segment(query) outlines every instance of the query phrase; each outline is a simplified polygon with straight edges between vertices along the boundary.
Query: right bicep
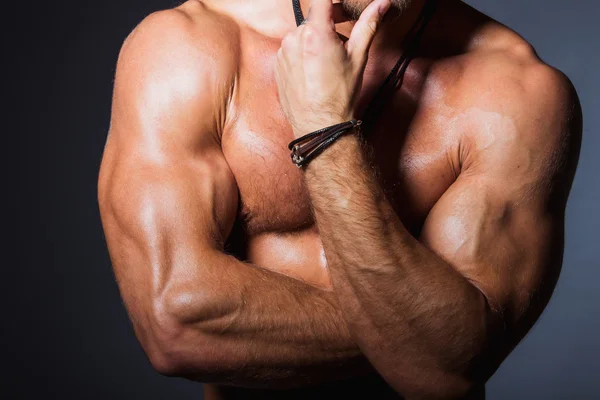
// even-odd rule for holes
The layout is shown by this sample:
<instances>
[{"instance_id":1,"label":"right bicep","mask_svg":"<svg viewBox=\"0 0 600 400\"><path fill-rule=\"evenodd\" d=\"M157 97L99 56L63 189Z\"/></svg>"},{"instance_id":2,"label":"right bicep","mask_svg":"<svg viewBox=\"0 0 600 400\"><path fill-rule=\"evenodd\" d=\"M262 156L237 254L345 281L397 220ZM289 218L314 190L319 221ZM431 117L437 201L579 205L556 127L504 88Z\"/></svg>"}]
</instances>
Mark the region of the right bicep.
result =
<instances>
[{"instance_id":1,"label":"right bicep","mask_svg":"<svg viewBox=\"0 0 600 400\"><path fill-rule=\"evenodd\" d=\"M171 275L183 267L185 275L200 273L199 267L204 265L203 256L215 251L221 251L233 224L237 207L237 187L225 160L216 152L206 152L201 159L172 161L160 165L142 162L136 158L132 160L125 159L119 162L105 184L105 190L100 195L100 209L109 251L118 277L130 281L122 283L140 286L152 285L152 292L160 293Z\"/></svg>"},{"instance_id":2,"label":"right bicep","mask_svg":"<svg viewBox=\"0 0 600 400\"><path fill-rule=\"evenodd\" d=\"M238 196L235 180L221 150L218 128L220 88L227 86L224 79L214 79L214 53L209 58L202 46L195 46L194 28L185 17L172 10L153 17L139 25L125 43L120 55L116 73L110 131L103 158L98 185L100 210L111 259L128 308L133 311L138 307L135 300L160 292L176 269L186 269L182 273L187 275L199 273L203 255L221 249L234 222Z\"/></svg>"}]
</instances>

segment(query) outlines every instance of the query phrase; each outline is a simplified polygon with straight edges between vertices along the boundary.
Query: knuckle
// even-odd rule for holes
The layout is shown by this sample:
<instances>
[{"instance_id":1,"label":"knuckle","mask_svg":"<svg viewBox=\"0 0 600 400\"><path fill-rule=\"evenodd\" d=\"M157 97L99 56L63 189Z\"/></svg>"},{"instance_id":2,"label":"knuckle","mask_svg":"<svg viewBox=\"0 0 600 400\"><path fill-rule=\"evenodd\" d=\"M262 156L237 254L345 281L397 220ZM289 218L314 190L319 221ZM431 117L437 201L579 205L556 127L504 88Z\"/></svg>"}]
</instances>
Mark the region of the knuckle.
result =
<instances>
[{"instance_id":1,"label":"knuckle","mask_svg":"<svg viewBox=\"0 0 600 400\"><path fill-rule=\"evenodd\" d=\"M301 33L302 37L306 39L312 37L316 32L315 33L315 28L311 25L303 25L302 28Z\"/></svg>"},{"instance_id":2,"label":"knuckle","mask_svg":"<svg viewBox=\"0 0 600 400\"><path fill-rule=\"evenodd\" d=\"M376 19L371 19L368 23L367 25L369 30L371 34L374 34L376 31L378 27L379 21Z\"/></svg>"},{"instance_id":3,"label":"knuckle","mask_svg":"<svg viewBox=\"0 0 600 400\"><path fill-rule=\"evenodd\" d=\"M289 35L284 36L281 43L281 47L280 51L283 48L289 48L291 44L291 39L292 41L291 35L287 34Z\"/></svg>"}]
</instances>

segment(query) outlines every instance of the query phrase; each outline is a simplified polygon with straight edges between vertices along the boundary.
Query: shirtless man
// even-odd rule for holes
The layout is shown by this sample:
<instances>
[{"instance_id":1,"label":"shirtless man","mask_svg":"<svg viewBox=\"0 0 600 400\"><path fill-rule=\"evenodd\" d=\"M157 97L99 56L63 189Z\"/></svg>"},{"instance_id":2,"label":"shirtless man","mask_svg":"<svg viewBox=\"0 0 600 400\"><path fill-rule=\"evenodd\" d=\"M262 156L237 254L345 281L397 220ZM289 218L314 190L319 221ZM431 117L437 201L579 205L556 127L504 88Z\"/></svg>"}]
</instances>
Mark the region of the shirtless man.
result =
<instances>
[{"instance_id":1,"label":"shirtless man","mask_svg":"<svg viewBox=\"0 0 600 400\"><path fill-rule=\"evenodd\" d=\"M395 0L381 21L377 11L387 0L352 0L332 5L330 0L301 0L301 9L309 21L297 28L290 0L191 0L178 7L149 15L125 41L118 61L111 125L99 178L99 204L115 275L137 336L156 371L205 383L205 398L319 398L354 395L365 398L483 398L485 382L536 321L551 296L562 262L565 206L577 164L581 135L581 112L576 93L566 76L541 61L521 36L457 0L441 0L399 89L389 98L364 141L354 132L344 135L302 169L290 162L289 141L317 129L360 116L405 48L403 39L423 8L426 0Z\"/></svg>"}]
</instances>

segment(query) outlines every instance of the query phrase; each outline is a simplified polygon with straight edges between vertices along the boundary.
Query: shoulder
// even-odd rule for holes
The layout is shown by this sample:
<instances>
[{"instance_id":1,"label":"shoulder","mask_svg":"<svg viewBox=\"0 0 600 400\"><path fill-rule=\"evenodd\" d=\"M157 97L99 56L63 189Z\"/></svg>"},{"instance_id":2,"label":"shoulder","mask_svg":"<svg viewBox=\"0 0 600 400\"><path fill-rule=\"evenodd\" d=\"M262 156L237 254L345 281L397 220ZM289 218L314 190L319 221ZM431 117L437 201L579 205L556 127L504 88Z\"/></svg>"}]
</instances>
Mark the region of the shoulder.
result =
<instances>
[{"instance_id":1,"label":"shoulder","mask_svg":"<svg viewBox=\"0 0 600 400\"><path fill-rule=\"evenodd\" d=\"M434 75L444 84L447 100L460 108L479 107L502 112L517 117L534 116L538 113L543 114L551 114L553 118L568 117L579 105L578 96L570 80L564 73L540 60L532 46L521 39L512 38L512 40L496 46L490 46L442 61L435 69L440 72Z\"/></svg>"},{"instance_id":2,"label":"shoulder","mask_svg":"<svg viewBox=\"0 0 600 400\"><path fill-rule=\"evenodd\" d=\"M113 108L113 122L129 122L148 118L168 124L177 118L181 121L186 119L184 113L195 110L200 119L213 125L216 130L221 128L235 82L239 53L239 35L236 23L229 18L209 8L199 1L191 0L173 9L153 12L137 25L124 41L118 59L114 85Z\"/></svg>"},{"instance_id":3,"label":"shoulder","mask_svg":"<svg viewBox=\"0 0 600 400\"><path fill-rule=\"evenodd\" d=\"M460 108L477 107L498 111L515 116L551 113L557 118L566 117L571 112L577 110L579 103L574 87L566 75L541 60L532 45L516 32L466 4L461 2L448 2L444 23L441 27L442 32L450 34L435 38L452 49L453 56L441 58L434 64L433 73L438 86L442 86L447 101Z\"/></svg>"},{"instance_id":4,"label":"shoulder","mask_svg":"<svg viewBox=\"0 0 600 400\"><path fill-rule=\"evenodd\" d=\"M454 116L460 114L467 124L462 127L461 138L475 154L479 151L505 151L507 146L528 146L540 156L555 156L557 152L570 152L576 157L582 129L581 107L576 91L572 83L564 73L540 60L532 46L520 38L512 38L498 45L470 52L441 64L441 75L446 89L445 104L454 111ZM490 142L492 135L496 140Z\"/></svg>"},{"instance_id":5,"label":"shoulder","mask_svg":"<svg viewBox=\"0 0 600 400\"><path fill-rule=\"evenodd\" d=\"M233 19L209 7L199 0L190 0L175 8L154 12L142 20L129 35L123 45L122 52L142 47L155 51L169 51L195 48L199 51L208 52L220 49L219 54L226 54L236 47L239 42L238 37L238 26Z\"/></svg>"},{"instance_id":6,"label":"shoulder","mask_svg":"<svg viewBox=\"0 0 600 400\"><path fill-rule=\"evenodd\" d=\"M508 35L507 39L440 62L433 67L432 76L425 88L425 100L429 98L440 117L450 129L457 142L456 151L457 164L461 166L461 173L492 177L497 182L506 182L507 187L514 183L514 188L523 187L523 182L539 187L542 182L563 187L568 192L576 168L581 141L582 123L581 109L576 91L568 77L558 70L540 60L531 45L515 35Z\"/></svg>"},{"instance_id":7,"label":"shoulder","mask_svg":"<svg viewBox=\"0 0 600 400\"><path fill-rule=\"evenodd\" d=\"M239 43L239 28L233 19L208 7L202 2L198 0L190 0L175 8L155 12L147 16L138 24L124 41L121 51L120 56L134 54L142 57L142 61L147 57L165 56L176 57L180 60L191 59L200 55L213 61L227 61L228 56L233 56Z\"/></svg>"},{"instance_id":8,"label":"shoulder","mask_svg":"<svg viewBox=\"0 0 600 400\"><path fill-rule=\"evenodd\" d=\"M138 24L125 40L120 52L117 69L130 69L143 76L147 71L154 74L182 76L174 72L182 73L186 76L206 73L225 74L232 72L237 60L239 41L239 31L236 23L230 18L209 8L197 0L191 0L176 8L154 12Z\"/></svg>"}]
</instances>

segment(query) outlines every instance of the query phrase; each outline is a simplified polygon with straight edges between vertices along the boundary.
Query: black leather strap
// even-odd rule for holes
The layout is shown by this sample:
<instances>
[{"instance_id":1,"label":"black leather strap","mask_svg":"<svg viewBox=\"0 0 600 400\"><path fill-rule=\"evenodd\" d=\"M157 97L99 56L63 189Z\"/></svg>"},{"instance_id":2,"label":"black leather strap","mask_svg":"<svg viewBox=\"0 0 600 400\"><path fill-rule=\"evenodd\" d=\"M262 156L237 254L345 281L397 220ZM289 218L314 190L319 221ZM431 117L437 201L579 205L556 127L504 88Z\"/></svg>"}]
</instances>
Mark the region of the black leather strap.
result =
<instances>
[{"instance_id":1,"label":"black leather strap","mask_svg":"<svg viewBox=\"0 0 600 400\"><path fill-rule=\"evenodd\" d=\"M288 148L292 150L291 155L292 160L298 167L302 167L319 154L334 141L342 135L350 131L354 128L358 128L359 132L362 121L354 119L348 121L333 125L308 134L296 139L289 144Z\"/></svg>"},{"instance_id":2,"label":"black leather strap","mask_svg":"<svg viewBox=\"0 0 600 400\"><path fill-rule=\"evenodd\" d=\"M419 45L424 34L425 30L435 13L437 6L437 0L428 0L424 6L417 20L411 29L407 34L404 40L406 44L404 52L399 59L388 76L380 87L364 112L363 119L365 126L371 126L374 122L376 117L381 111L385 103L385 99L389 97L394 91L402 85L406 71L410 63L417 53ZM368 129L364 130L368 133Z\"/></svg>"},{"instance_id":3,"label":"black leather strap","mask_svg":"<svg viewBox=\"0 0 600 400\"><path fill-rule=\"evenodd\" d=\"M304 17L301 8L300 4L300 0L292 0L292 2L296 23L297 27L298 25L299 27L304 20Z\"/></svg>"}]
</instances>

